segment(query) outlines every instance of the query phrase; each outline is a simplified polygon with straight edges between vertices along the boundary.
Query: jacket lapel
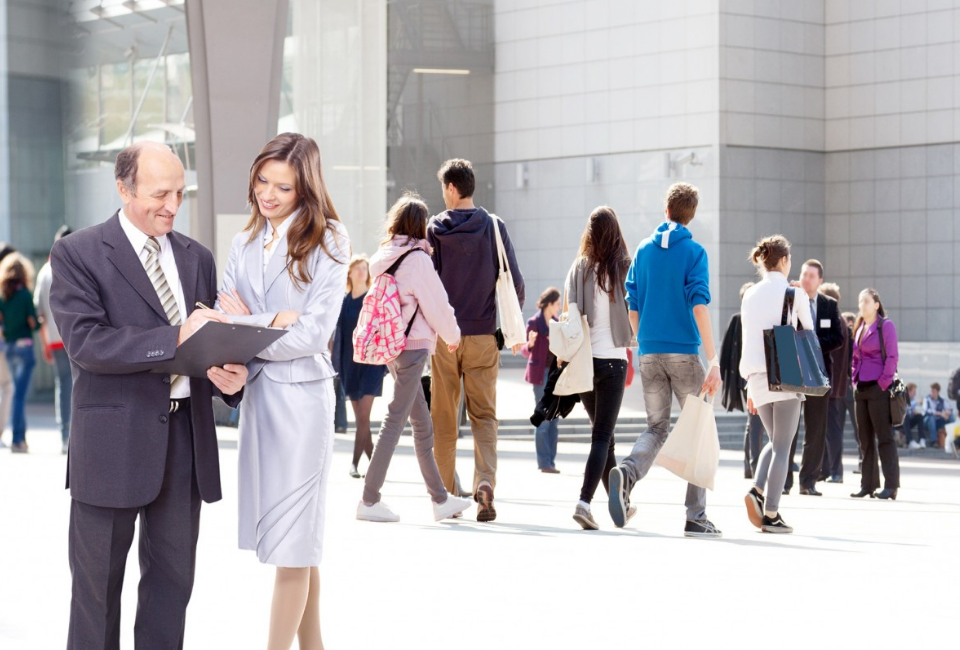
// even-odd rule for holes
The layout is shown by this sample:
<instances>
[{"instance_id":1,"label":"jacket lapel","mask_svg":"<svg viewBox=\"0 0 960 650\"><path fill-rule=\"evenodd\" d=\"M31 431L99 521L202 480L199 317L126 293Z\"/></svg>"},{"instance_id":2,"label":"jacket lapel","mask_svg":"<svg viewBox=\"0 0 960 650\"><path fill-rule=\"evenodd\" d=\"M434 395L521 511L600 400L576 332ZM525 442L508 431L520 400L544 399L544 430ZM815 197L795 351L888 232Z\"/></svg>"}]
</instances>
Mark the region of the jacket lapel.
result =
<instances>
[{"instance_id":1,"label":"jacket lapel","mask_svg":"<svg viewBox=\"0 0 960 650\"><path fill-rule=\"evenodd\" d=\"M263 282L264 278L263 256L264 252L262 240L262 230L257 233L252 242L248 240L244 245L243 252L244 267L243 271L253 290L257 298L262 301L265 295Z\"/></svg>"},{"instance_id":2,"label":"jacket lapel","mask_svg":"<svg viewBox=\"0 0 960 650\"><path fill-rule=\"evenodd\" d=\"M113 217L106 222L103 233L103 240L112 250L107 253L107 257L114 265L125 279L141 296L150 307L166 322L166 315L163 309L158 296L137 254L131 245L119 222L119 213L115 213Z\"/></svg>"},{"instance_id":3,"label":"jacket lapel","mask_svg":"<svg viewBox=\"0 0 960 650\"><path fill-rule=\"evenodd\" d=\"M287 266L288 243L286 235L277 241L273 252L265 271L262 273L264 294L269 291L273 284L282 273L286 270ZM262 267L263 246L261 244L261 266Z\"/></svg>"},{"instance_id":4,"label":"jacket lapel","mask_svg":"<svg viewBox=\"0 0 960 650\"><path fill-rule=\"evenodd\" d=\"M197 290L200 279L199 274L199 259L195 252L189 248L189 240L181 242L179 234L172 232L167 236L172 248L184 297L186 314L188 315L192 312L197 300Z\"/></svg>"}]
</instances>

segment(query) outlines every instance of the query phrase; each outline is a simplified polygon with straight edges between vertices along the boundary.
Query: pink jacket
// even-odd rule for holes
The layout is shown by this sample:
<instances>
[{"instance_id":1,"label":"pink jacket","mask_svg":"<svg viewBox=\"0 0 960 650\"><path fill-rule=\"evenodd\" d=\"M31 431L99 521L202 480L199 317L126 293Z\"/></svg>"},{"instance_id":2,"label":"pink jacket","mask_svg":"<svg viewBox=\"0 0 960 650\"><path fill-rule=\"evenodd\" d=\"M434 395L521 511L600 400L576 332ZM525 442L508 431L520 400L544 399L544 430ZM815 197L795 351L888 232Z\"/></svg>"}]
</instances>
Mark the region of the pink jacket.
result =
<instances>
[{"instance_id":1,"label":"pink jacket","mask_svg":"<svg viewBox=\"0 0 960 650\"><path fill-rule=\"evenodd\" d=\"M438 333L447 344L458 343L461 337L454 310L449 303L447 294L433 264L430 247L426 240L412 240L405 236L397 236L390 242L381 246L370 260L370 272L373 279L385 272L402 254L413 248L423 250L423 254L415 252L405 258L396 271L394 276L397 283L400 297L402 319L405 325L409 324L419 303L420 309L413 323L407 342L406 350L425 349L434 354Z\"/></svg>"}]
</instances>

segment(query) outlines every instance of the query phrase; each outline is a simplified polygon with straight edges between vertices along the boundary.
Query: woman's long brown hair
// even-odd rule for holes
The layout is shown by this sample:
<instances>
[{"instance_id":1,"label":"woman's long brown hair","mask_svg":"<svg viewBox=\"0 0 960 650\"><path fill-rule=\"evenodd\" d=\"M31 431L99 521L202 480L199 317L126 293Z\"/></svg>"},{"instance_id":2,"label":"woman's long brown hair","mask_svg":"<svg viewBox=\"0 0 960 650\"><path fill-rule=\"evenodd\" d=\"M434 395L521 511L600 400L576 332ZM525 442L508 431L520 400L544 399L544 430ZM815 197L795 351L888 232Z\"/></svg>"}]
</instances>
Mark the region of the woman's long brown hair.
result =
<instances>
[{"instance_id":1,"label":"woman's long brown hair","mask_svg":"<svg viewBox=\"0 0 960 650\"><path fill-rule=\"evenodd\" d=\"M867 288L861 292L861 295L865 293L871 296L878 305L877 319L886 318L885 314L885 310L881 301L879 293L875 289ZM858 331L864 322L862 314L858 312L858 315L853 330L854 335L857 336ZM858 340L862 339L862 334Z\"/></svg>"},{"instance_id":2,"label":"woman's long brown hair","mask_svg":"<svg viewBox=\"0 0 960 650\"><path fill-rule=\"evenodd\" d=\"M579 256L587 260L587 268L594 270L599 287L608 293L610 302L615 302L615 286L623 286L631 260L615 211L606 205L595 209L590 215L580 243Z\"/></svg>"},{"instance_id":3,"label":"woman's long brown hair","mask_svg":"<svg viewBox=\"0 0 960 650\"><path fill-rule=\"evenodd\" d=\"M18 253L14 252L5 257L0 266L0 293L4 300L9 300L21 287L32 291L35 274L33 265L27 258Z\"/></svg>"},{"instance_id":4,"label":"woman's long brown hair","mask_svg":"<svg viewBox=\"0 0 960 650\"><path fill-rule=\"evenodd\" d=\"M288 163L296 175L296 192L299 198L299 214L288 230L288 271L295 284L299 287L313 281L306 263L310 253L319 247L333 260L342 263L327 248L325 240L330 221L340 221L325 184L319 147L313 139L297 133L281 133L265 145L251 166L248 190L248 201L252 208L252 213L244 231L251 231L250 242L254 241L266 225L267 219L261 214L255 192L257 178L263 165L272 160Z\"/></svg>"}]
</instances>

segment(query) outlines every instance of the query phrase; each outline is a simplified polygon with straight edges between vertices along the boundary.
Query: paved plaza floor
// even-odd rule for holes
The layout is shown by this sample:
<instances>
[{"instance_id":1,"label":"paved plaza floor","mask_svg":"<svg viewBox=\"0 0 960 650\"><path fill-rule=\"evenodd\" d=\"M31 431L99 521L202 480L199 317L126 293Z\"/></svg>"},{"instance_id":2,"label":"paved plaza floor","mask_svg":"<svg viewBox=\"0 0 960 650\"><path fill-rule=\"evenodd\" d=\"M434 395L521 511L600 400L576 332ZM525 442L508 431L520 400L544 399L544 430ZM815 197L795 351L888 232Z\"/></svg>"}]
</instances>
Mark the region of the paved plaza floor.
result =
<instances>
[{"instance_id":1,"label":"paved plaza floor","mask_svg":"<svg viewBox=\"0 0 960 650\"><path fill-rule=\"evenodd\" d=\"M557 476L537 473L531 441L502 441L497 496L498 521L488 525L474 522L472 508L464 521L434 523L408 435L401 442L384 489L384 499L403 517L399 524L371 524L353 519L362 484L348 476L350 440L338 435L328 506L325 558L322 567L322 614L326 644L329 649L726 648L943 648L956 644L960 587L960 461L905 458L899 501L851 500L847 493L856 490L855 459L847 458L845 485L825 485L823 498L786 496L780 510L797 533L776 537L755 532L746 519L742 498L747 486L737 452L723 452L716 491L709 495L709 516L725 532L722 540L683 539L683 484L666 471L656 467L633 494L640 512L626 530L616 530L610 521L602 487L593 510L602 530L582 532L571 518L579 491L587 445L561 442ZM68 497L63 488L65 462L49 414L33 409L29 456L0 451L0 650L55 650L65 646L70 590L67 548ZM203 507L196 587L187 617L186 649L264 648L274 570L236 548L237 451L226 430L221 451L224 501ZM138 570L135 547L129 561L124 592L123 648L131 648ZM472 472L471 440L461 440L460 473L467 478Z\"/></svg>"}]
</instances>

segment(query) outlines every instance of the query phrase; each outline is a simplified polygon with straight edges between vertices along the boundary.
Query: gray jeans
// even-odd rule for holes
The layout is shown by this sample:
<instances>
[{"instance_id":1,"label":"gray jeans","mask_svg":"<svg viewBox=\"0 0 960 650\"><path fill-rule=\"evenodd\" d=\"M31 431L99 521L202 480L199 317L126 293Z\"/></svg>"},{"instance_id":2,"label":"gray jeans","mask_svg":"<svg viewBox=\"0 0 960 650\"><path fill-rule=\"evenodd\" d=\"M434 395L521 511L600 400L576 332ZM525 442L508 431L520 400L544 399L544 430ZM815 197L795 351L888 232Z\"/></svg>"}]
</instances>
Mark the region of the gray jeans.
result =
<instances>
[{"instance_id":1,"label":"gray jeans","mask_svg":"<svg viewBox=\"0 0 960 650\"><path fill-rule=\"evenodd\" d=\"M645 477L669 434L672 400L675 395L682 406L688 396L698 396L706 375L698 355L674 354L649 354L638 357L647 415L647 430L640 435L630 454L621 464L625 472L628 493L634 484ZM693 521L706 520L706 489L688 483L685 502L687 519Z\"/></svg>"},{"instance_id":2,"label":"gray jeans","mask_svg":"<svg viewBox=\"0 0 960 650\"><path fill-rule=\"evenodd\" d=\"M394 381L394 393L382 423L376 447L366 474L363 496L364 502L372 504L381 500L380 490L383 485L389 465L404 427L409 419L413 432L415 453L428 491L434 503L444 503L447 497L433 453L434 439L431 414L424 395L421 380L422 372L429 355L428 350L409 350L401 353L388 367Z\"/></svg>"}]
</instances>

